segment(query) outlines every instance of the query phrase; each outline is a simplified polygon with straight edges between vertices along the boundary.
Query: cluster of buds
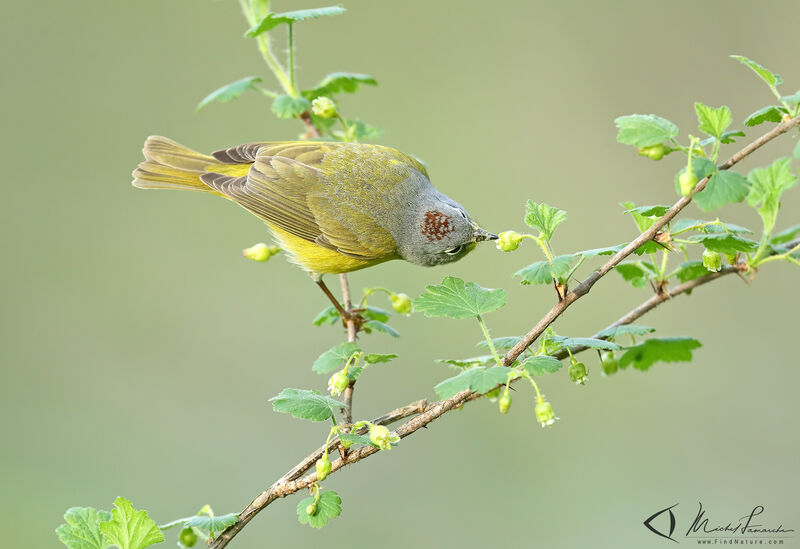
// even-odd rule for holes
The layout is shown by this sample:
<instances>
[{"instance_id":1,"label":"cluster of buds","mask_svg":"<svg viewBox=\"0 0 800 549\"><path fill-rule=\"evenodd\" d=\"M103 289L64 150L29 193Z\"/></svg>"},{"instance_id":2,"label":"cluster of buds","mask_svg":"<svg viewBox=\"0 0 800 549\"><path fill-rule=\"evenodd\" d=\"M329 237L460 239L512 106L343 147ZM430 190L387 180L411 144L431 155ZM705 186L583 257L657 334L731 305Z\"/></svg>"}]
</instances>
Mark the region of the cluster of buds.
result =
<instances>
[{"instance_id":1,"label":"cluster of buds","mask_svg":"<svg viewBox=\"0 0 800 549\"><path fill-rule=\"evenodd\" d=\"M411 298L407 294L403 293L392 293L389 295L392 305L393 309L399 314L409 316L413 310Z\"/></svg>"},{"instance_id":2,"label":"cluster of buds","mask_svg":"<svg viewBox=\"0 0 800 549\"><path fill-rule=\"evenodd\" d=\"M337 108L335 103L330 97L321 96L314 99L311 104L311 110L314 115L327 119L336 117L338 113Z\"/></svg>"},{"instance_id":3,"label":"cluster of buds","mask_svg":"<svg viewBox=\"0 0 800 549\"><path fill-rule=\"evenodd\" d=\"M243 250L243 256L248 259L259 262L265 262L280 251L280 248L276 246L269 246L263 243L259 243Z\"/></svg>"},{"instance_id":4,"label":"cluster of buds","mask_svg":"<svg viewBox=\"0 0 800 549\"><path fill-rule=\"evenodd\" d=\"M380 448L380 450L391 450L391 444L399 442L400 438L396 432L391 431L386 427L382 425L370 424L369 437L371 442Z\"/></svg>"},{"instance_id":5,"label":"cluster of buds","mask_svg":"<svg viewBox=\"0 0 800 549\"><path fill-rule=\"evenodd\" d=\"M524 236L514 231L504 231L498 235L498 239L496 243L497 250L498 249L505 252L510 252L516 250L519 246L524 237Z\"/></svg>"}]
</instances>

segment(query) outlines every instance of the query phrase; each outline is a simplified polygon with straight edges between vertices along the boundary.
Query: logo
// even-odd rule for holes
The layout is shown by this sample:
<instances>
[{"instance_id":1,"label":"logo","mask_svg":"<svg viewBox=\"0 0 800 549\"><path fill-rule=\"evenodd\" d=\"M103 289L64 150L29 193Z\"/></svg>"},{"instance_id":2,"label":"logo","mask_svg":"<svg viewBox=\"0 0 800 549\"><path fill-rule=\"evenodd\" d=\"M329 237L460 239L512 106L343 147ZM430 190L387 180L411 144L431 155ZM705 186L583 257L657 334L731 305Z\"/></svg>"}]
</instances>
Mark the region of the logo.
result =
<instances>
[{"instance_id":1,"label":"logo","mask_svg":"<svg viewBox=\"0 0 800 549\"><path fill-rule=\"evenodd\" d=\"M781 545L787 540L793 538L795 530L769 521L765 514L765 506L757 505L745 514L733 520L717 520L704 509L703 504L699 502L699 508L691 523L682 538L698 544L768 544ZM649 516L643 523L648 530L659 537L680 543L674 536L678 521L673 510L680 504L676 503Z\"/></svg>"}]
</instances>

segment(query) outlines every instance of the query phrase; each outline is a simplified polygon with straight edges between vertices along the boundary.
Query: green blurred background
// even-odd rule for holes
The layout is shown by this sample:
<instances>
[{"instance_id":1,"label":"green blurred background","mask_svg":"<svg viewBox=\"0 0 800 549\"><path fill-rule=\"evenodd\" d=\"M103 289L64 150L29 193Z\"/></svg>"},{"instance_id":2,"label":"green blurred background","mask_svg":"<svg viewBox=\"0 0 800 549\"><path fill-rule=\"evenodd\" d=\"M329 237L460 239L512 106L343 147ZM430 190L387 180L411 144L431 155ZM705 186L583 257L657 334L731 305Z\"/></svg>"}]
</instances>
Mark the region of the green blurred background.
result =
<instances>
[{"instance_id":1,"label":"green blurred background","mask_svg":"<svg viewBox=\"0 0 800 549\"><path fill-rule=\"evenodd\" d=\"M273 413L267 399L286 386L324 389L326 379L309 370L317 355L343 338L335 328L314 328L309 321L327 302L303 273L279 257L262 266L241 259L240 249L267 237L258 219L221 200L199 194L137 191L129 183L146 135L163 134L205 152L252 140L295 138L299 124L272 118L267 101L254 93L194 115L193 106L212 89L249 74L268 76L234 0L45 1L5 3L0 40L4 68L2 333L2 519L5 547L59 547L53 531L70 505L109 506L121 494L162 522L192 513L207 502L219 513L237 511L322 441L328 427ZM346 469L324 482L343 496L344 513L321 532L296 523L297 496L277 502L247 527L232 547L431 547L435 546L662 547L671 543L647 532L641 523L650 514L675 502L681 535L700 500L717 521L730 521L764 504L764 523L800 529L795 341L797 333L796 269L773 262L749 286L733 276L669 303L642 321L665 335L695 335L705 344L691 364L659 364L646 375L632 370L602 379L594 356L586 356L592 375L586 388L571 385L565 373L541 381L561 420L549 431L535 425L531 392L522 387L507 418L479 401L405 440L397 449ZM636 234L617 202L672 203L676 156L656 164L615 143L614 117L653 111L696 133L693 101L730 105L737 129L746 115L773 100L767 88L728 54L746 54L785 76L785 94L800 87L795 31L800 5L794 1L750 2L454 2L346 0L346 16L297 24L299 82L308 87L333 70L373 74L381 85L341 99L344 112L385 128L382 141L426 161L436 186L462 203L489 230L521 229L524 200L546 201L570 212L553 243L559 253L618 243ZM473 322L414 318L393 320L403 338L374 335L362 339L369 352L397 352L402 358L363 377L355 397L355 416L366 419L418 398L435 398L431 387L451 373L432 359L471 356L481 333ZM509 291L509 306L487 318L495 336L523 333L551 306L552 290L520 286L509 274L538 257L533 245L505 255L486 245L461 262L429 271L396 261L351 276L353 289L382 284L413 296L450 274ZM555 326L563 334L587 336L650 296L611 275ZM792 150L797 135L784 137L743 164L743 172ZM787 194L779 229L800 221L800 192ZM753 211L730 206L721 216L756 229L761 224ZM326 4L276 0L277 12Z\"/></svg>"}]
</instances>

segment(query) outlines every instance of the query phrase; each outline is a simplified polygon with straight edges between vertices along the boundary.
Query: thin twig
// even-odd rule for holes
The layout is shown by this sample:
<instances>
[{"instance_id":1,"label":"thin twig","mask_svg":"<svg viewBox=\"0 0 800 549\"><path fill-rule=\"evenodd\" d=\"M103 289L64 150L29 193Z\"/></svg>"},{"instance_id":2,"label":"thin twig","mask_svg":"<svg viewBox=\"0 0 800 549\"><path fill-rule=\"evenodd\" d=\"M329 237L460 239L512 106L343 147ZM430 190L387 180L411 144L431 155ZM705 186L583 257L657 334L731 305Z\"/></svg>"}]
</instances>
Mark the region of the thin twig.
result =
<instances>
[{"instance_id":1,"label":"thin twig","mask_svg":"<svg viewBox=\"0 0 800 549\"><path fill-rule=\"evenodd\" d=\"M695 188L691 194L678 200L666 214L582 282L554 306L523 338L517 345L506 353L502 360L507 365L513 363L570 305L588 293L597 281L643 244L650 240L690 202L693 196L705 188L709 178L704 178ZM236 534L259 512L275 500L311 486L318 479L315 471L300 479L301 472L292 475L288 473L256 498L239 514L240 520L219 535L209 546L213 549L221 549L227 546ZM427 405L423 411L399 427L395 432L402 438L407 436L426 426L451 410L483 395L470 391L463 391L449 398ZM610 326L616 326L632 322L667 300L741 269L737 266L724 269L685 283L655 295L622 317ZM800 123L800 116L783 122L742 149L720 166L719 170L728 169L762 146ZM361 460L377 452L377 448L365 445L336 460L332 465L331 472ZM304 468L308 470L324 448L306 458L289 473ZM343 279L343 293L345 289L346 279ZM346 300L346 307L352 307Z\"/></svg>"},{"instance_id":2,"label":"thin twig","mask_svg":"<svg viewBox=\"0 0 800 549\"><path fill-rule=\"evenodd\" d=\"M353 310L350 290L346 274L342 273L340 278L344 308L347 313L347 317L345 320L348 336L348 342L355 342L358 329L358 325L352 314ZM344 422L348 424L352 422L352 403L355 384L356 380L351 380L344 392L343 401L345 406L344 411Z\"/></svg>"}]
</instances>

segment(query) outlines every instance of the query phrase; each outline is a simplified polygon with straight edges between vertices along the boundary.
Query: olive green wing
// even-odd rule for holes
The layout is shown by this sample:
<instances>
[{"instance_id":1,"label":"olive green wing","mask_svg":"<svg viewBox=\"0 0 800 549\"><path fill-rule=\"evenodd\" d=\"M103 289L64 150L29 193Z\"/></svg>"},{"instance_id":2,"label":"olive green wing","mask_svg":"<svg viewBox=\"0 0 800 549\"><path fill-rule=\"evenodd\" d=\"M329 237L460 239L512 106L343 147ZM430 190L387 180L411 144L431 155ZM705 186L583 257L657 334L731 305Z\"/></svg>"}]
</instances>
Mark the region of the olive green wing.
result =
<instances>
[{"instance_id":1,"label":"olive green wing","mask_svg":"<svg viewBox=\"0 0 800 549\"><path fill-rule=\"evenodd\" d=\"M203 182L245 208L269 224L296 236L355 258L367 260L384 258L395 251L396 246L390 234L354 208L331 198L328 192L329 188L321 179L325 155L332 149L343 145L335 143L313 142L282 142L278 143L254 143L242 145L213 153L214 158L223 163L252 163L248 176L236 177L215 173L207 173L200 176Z\"/></svg>"}]
</instances>

